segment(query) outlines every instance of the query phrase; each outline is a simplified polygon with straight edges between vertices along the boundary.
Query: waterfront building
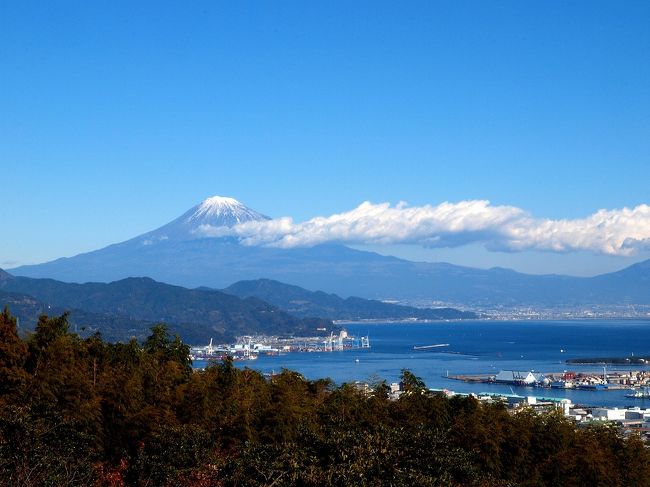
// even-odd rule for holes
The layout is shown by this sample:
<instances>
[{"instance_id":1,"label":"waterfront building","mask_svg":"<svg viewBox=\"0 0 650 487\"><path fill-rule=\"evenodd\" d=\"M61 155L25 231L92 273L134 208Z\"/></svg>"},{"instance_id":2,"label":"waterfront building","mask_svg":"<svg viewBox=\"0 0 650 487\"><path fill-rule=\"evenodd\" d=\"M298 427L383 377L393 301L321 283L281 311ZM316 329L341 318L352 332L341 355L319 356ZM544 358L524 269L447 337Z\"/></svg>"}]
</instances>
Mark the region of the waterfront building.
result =
<instances>
[{"instance_id":1,"label":"waterfront building","mask_svg":"<svg viewBox=\"0 0 650 487\"><path fill-rule=\"evenodd\" d=\"M537 373L520 371L502 370L494 378L494 382L506 383L520 385L532 385L543 382L547 379L543 374Z\"/></svg>"}]
</instances>

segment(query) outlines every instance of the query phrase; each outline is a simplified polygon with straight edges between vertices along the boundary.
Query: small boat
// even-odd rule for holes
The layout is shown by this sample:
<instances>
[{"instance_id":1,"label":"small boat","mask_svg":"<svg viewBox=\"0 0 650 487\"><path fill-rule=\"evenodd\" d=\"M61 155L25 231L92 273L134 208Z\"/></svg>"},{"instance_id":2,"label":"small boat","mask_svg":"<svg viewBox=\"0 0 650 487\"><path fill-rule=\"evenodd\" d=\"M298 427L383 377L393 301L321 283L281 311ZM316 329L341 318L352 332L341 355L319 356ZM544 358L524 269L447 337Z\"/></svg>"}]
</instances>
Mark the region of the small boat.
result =
<instances>
[{"instance_id":1,"label":"small boat","mask_svg":"<svg viewBox=\"0 0 650 487\"><path fill-rule=\"evenodd\" d=\"M644 388L640 390L636 390L632 393L628 394L625 395L625 397L631 398L650 399L650 389L648 388Z\"/></svg>"},{"instance_id":2,"label":"small boat","mask_svg":"<svg viewBox=\"0 0 650 487\"><path fill-rule=\"evenodd\" d=\"M557 381L554 381L550 383L551 388L566 389L574 388L575 384L571 381L561 380Z\"/></svg>"},{"instance_id":3,"label":"small boat","mask_svg":"<svg viewBox=\"0 0 650 487\"><path fill-rule=\"evenodd\" d=\"M436 344L421 346L415 346L414 345L413 350L426 350L436 348L447 347L451 344L447 343L443 343L441 344Z\"/></svg>"},{"instance_id":4,"label":"small boat","mask_svg":"<svg viewBox=\"0 0 650 487\"><path fill-rule=\"evenodd\" d=\"M608 389L608 385L599 383L594 384L588 383L581 383L576 387L579 389L588 390L599 391L603 391Z\"/></svg>"}]
</instances>

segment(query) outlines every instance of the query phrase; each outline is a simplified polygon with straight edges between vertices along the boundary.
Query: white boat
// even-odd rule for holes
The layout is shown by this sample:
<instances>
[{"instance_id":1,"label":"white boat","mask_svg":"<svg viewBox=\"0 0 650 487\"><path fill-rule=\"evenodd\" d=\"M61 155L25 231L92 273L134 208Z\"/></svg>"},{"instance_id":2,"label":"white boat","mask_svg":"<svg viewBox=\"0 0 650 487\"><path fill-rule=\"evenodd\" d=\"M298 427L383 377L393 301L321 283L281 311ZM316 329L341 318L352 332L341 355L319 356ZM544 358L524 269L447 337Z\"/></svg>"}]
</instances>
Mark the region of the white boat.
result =
<instances>
[{"instance_id":1,"label":"white boat","mask_svg":"<svg viewBox=\"0 0 650 487\"><path fill-rule=\"evenodd\" d=\"M645 388L638 390L634 390L634 392L629 394L626 394L625 397L631 398L650 399L650 389L646 387Z\"/></svg>"},{"instance_id":2,"label":"white boat","mask_svg":"<svg viewBox=\"0 0 650 487\"><path fill-rule=\"evenodd\" d=\"M437 344L421 346L415 346L414 345L413 350L426 350L431 349L445 347L447 347L451 344L447 343L440 343L442 344Z\"/></svg>"},{"instance_id":3,"label":"white boat","mask_svg":"<svg viewBox=\"0 0 650 487\"><path fill-rule=\"evenodd\" d=\"M566 389L570 389L575 388L575 386L574 382L565 380L557 380L559 381L554 381L550 383L551 388Z\"/></svg>"}]
</instances>

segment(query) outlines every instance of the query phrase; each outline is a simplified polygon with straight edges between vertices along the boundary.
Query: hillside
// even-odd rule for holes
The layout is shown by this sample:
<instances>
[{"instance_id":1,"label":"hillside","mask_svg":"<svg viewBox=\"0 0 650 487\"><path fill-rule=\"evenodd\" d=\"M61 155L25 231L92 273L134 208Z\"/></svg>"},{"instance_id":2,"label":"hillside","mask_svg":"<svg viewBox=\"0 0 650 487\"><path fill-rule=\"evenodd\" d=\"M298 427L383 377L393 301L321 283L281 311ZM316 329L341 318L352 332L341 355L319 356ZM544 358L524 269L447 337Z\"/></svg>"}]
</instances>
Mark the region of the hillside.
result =
<instances>
[{"instance_id":1,"label":"hillside","mask_svg":"<svg viewBox=\"0 0 650 487\"><path fill-rule=\"evenodd\" d=\"M40 315L58 316L66 312L69 313L69 321L71 329L83 337L89 336L96 332L100 332L104 338L110 341L125 341L132 337L142 340L150 333L150 328L153 323L148 321L132 319L125 316L88 312L84 310L68 308L44 303L26 294L7 292L0 289L0 308L8 307L13 315L18 319L18 331L22 335L34 330Z\"/></svg>"},{"instance_id":2,"label":"hillside","mask_svg":"<svg viewBox=\"0 0 650 487\"><path fill-rule=\"evenodd\" d=\"M134 334L139 336L147 333L149 325L159 322L167 323L172 331L181 335L184 340L190 342L203 342L213 338L217 340L230 340L238 335L255 333L274 334L316 334L316 327L331 326L330 321L315 319L298 319L256 298L243 299L217 291L193 290L161 283L148 278L130 278L106 284L100 283L70 284L50 279L36 279L17 277L4 273L0 281L1 299L14 307L20 299L26 302L25 317L34 317L39 309L48 310L53 313L71 309L71 323L81 326L93 326L114 339L126 339Z\"/></svg>"},{"instance_id":3,"label":"hillside","mask_svg":"<svg viewBox=\"0 0 650 487\"><path fill-rule=\"evenodd\" d=\"M386 319L414 319L427 320L465 319L478 318L474 312L465 312L451 308L418 308L387 303L375 300L369 300L357 297L351 297L344 299L335 294L330 294L320 291L310 291L303 288L268 279L260 279L251 281L240 281L222 290L225 292L242 298L255 297L272 304L292 315L300 317L319 316L335 320Z\"/></svg>"}]
</instances>

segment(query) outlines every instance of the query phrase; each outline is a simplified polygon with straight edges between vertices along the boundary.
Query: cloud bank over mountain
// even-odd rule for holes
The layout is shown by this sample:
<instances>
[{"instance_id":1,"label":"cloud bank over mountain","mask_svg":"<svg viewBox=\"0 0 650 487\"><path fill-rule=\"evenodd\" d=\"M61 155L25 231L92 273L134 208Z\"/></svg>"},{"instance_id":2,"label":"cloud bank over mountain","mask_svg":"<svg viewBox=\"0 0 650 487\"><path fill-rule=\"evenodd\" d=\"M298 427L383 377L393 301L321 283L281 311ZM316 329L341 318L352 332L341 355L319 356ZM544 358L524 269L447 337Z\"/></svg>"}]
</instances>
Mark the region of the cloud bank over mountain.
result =
<instances>
[{"instance_id":1,"label":"cloud bank over mountain","mask_svg":"<svg viewBox=\"0 0 650 487\"><path fill-rule=\"evenodd\" d=\"M602 209L584 218L555 220L535 217L524 210L513 206L492 206L488 200L467 200L454 203L445 202L438 205L410 206L403 202L393 206L388 203L376 204L366 201L353 210L329 216L319 216L298 224L289 217L257 221L248 221L229 227L218 227L207 224L198 226L198 235L215 237L234 236L244 245L284 248L307 247L327 243L362 244L415 244L427 247L455 247L473 243L480 243L490 250L514 252L532 250L557 252L590 251L598 254L628 256L633 255L638 251L650 249L650 206L642 204L635 207L609 210Z\"/></svg>"}]
</instances>

